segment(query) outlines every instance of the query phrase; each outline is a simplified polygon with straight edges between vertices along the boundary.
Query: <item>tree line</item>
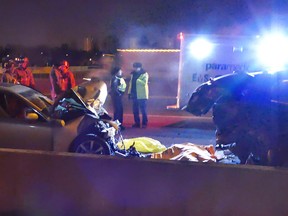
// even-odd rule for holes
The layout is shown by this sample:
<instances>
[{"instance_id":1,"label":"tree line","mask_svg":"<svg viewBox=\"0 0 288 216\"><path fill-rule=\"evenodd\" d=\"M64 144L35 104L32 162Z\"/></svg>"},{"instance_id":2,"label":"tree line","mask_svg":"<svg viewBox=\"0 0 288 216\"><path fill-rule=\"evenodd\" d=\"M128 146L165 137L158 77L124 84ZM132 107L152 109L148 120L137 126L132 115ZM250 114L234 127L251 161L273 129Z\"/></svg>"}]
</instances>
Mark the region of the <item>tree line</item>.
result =
<instances>
[{"instance_id":1,"label":"tree line","mask_svg":"<svg viewBox=\"0 0 288 216\"><path fill-rule=\"evenodd\" d=\"M0 58L2 65L9 59L15 59L22 58L26 56L30 59L30 66L50 66L54 65L58 63L63 59L68 60L71 66L75 65L80 66L87 66L95 64L104 54L116 54L118 46L119 46L118 39L112 36L108 36L103 42L100 47L96 42L93 43L90 50L88 51L81 49L74 48L72 45L65 43L58 47L49 47L44 45L40 46L32 47L27 47L20 45L10 45L10 44L3 46L0 45Z\"/></svg>"}]
</instances>

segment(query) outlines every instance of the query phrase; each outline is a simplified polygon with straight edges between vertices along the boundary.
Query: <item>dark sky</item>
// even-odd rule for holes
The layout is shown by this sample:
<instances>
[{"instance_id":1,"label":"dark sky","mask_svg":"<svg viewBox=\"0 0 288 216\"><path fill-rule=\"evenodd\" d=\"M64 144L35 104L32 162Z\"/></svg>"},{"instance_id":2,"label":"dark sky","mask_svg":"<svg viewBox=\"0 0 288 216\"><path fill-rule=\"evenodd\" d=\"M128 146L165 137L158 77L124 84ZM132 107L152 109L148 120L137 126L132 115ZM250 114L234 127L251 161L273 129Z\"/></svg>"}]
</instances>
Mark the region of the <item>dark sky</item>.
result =
<instances>
[{"instance_id":1,"label":"dark sky","mask_svg":"<svg viewBox=\"0 0 288 216\"><path fill-rule=\"evenodd\" d=\"M88 36L101 40L106 36L110 34L116 34L123 37L145 34L161 34L170 36L174 36L180 31L197 33L200 32L216 33L236 31L242 34L257 28L261 28L270 24L275 15L284 13L287 8L288 1L284 0L182 0L20 0L1 0L0 5L0 47L9 44L14 44L28 46L44 45L53 46L58 46L64 43L73 43L81 46L84 38ZM283 16L277 16L277 19L283 19Z\"/></svg>"}]
</instances>

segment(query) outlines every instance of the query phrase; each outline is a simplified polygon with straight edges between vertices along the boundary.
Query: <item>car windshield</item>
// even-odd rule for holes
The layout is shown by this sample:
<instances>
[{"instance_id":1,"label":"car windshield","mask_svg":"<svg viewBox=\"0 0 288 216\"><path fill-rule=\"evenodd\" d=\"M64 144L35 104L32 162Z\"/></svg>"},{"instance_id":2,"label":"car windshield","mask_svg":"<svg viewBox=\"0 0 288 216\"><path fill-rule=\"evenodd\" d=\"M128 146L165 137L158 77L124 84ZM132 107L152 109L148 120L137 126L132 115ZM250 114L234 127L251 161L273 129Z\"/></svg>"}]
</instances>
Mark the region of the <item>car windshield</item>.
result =
<instances>
[{"instance_id":1,"label":"car windshield","mask_svg":"<svg viewBox=\"0 0 288 216\"><path fill-rule=\"evenodd\" d=\"M53 103L52 100L47 97L39 92L36 91L32 89L30 89L26 88L21 91L17 92L22 96L24 97L31 102L36 106L38 107L38 109L42 111L45 115L49 115L49 111L52 107Z\"/></svg>"}]
</instances>

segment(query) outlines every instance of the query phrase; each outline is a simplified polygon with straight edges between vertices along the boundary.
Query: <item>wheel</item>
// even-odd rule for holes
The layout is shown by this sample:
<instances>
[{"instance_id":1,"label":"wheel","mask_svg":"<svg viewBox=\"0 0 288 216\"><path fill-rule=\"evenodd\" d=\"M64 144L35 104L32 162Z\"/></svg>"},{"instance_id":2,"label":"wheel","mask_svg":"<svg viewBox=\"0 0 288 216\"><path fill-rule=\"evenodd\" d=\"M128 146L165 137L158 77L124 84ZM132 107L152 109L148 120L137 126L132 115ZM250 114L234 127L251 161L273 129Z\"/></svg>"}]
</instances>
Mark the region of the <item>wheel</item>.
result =
<instances>
[{"instance_id":1,"label":"wheel","mask_svg":"<svg viewBox=\"0 0 288 216\"><path fill-rule=\"evenodd\" d=\"M111 149L108 143L106 142L101 138L93 134L88 134L84 135L81 135L75 138L75 139L72 143L69 150L71 152L79 153L94 154L107 155L111 155Z\"/></svg>"}]
</instances>

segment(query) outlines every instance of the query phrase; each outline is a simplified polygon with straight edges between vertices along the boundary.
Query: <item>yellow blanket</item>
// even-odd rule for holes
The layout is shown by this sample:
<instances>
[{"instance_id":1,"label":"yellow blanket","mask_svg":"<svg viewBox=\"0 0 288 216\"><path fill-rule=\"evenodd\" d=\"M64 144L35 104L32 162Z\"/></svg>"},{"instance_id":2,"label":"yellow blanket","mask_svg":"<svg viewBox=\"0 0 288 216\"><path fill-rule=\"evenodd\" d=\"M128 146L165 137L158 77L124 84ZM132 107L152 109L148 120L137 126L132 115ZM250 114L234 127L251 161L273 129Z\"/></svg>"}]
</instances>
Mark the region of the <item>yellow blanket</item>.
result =
<instances>
[{"instance_id":1,"label":"yellow blanket","mask_svg":"<svg viewBox=\"0 0 288 216\"><path fill-rule=\"evenodd\" d=\"M138 137L136 138L124 139L123 142L124 143L120 142L117 144L120 149L127 149L134 144L134 146L138 152L143 153L156 153L165 151L167 148L163 145L157 140L147 137Z\"/></svg>"}]
</instances>

